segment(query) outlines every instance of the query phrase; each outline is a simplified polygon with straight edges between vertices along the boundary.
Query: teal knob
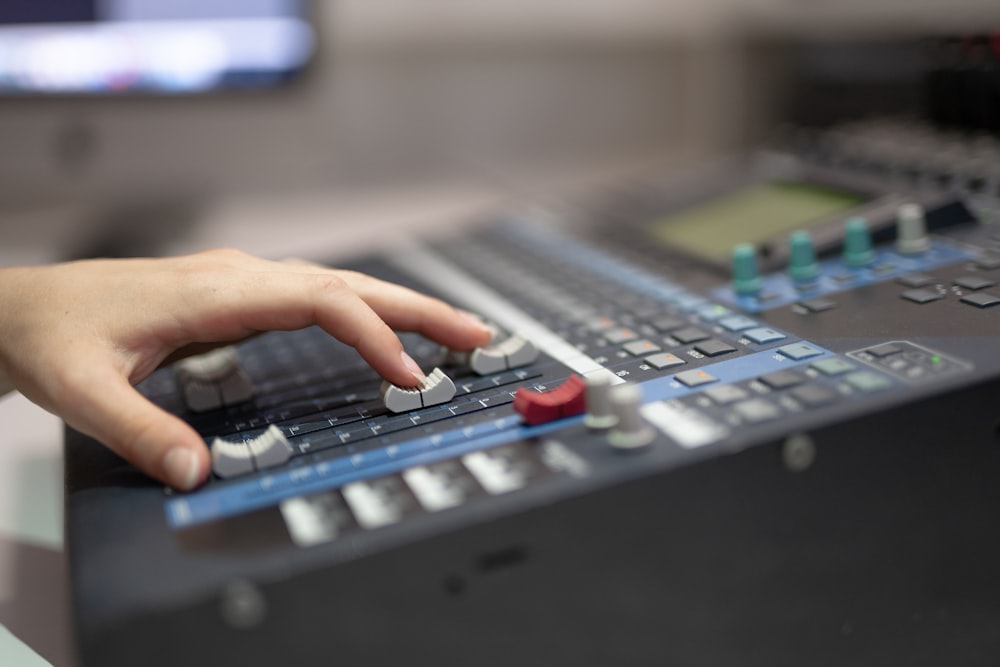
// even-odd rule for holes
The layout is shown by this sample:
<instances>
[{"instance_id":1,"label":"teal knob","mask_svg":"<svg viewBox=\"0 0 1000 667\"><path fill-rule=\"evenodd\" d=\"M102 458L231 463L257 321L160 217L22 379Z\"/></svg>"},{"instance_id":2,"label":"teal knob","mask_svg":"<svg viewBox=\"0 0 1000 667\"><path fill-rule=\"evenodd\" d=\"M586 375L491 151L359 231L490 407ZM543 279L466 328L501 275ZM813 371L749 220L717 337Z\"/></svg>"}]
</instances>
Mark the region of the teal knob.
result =
<instances>
[{"instance_id":1,"label":"teal knob","mask_svg":"<svg viewBox=\"0 0 1000 667\"><path fill-rule=\"evenodd\" d=\"M758 272L755 249L751 244L744 243L734 246L732 253L732 282L734 291L738 294L743 295L753 294L761 290L761 279Z\"/></svg>"},{"instance_id":2,"label":"teal knob","mask_svg":"<svg viewBox=\"0 0 1000 667\"><path fill-rule=\"evenodd\" d=\"M856 217L848 219L845 226L843 260L846 265L852 267L862 267L872 263L875 257L872 247L871 236L867 223L864 218Z\"/></svg>"},{"instance_id":3,"label":"teal knob","mask_svg":"<svg viewBox=\"0 0 1000 667\"><path fill-rule=\"evenodd\" d=\"M792 279L797 282L811 282L817 278L820 271L811 237L807 231L796 231L789 236L789 265L788 270Z\"/></svg>"}]
</instances>

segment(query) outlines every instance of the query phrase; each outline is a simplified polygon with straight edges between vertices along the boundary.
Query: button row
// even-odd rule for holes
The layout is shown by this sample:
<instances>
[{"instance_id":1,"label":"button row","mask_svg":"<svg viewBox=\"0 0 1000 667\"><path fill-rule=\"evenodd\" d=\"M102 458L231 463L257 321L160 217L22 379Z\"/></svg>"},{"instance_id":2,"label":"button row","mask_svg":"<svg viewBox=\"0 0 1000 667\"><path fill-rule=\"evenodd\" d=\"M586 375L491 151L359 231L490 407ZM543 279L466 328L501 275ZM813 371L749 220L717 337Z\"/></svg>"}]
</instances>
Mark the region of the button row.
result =
<instances>
[{"instance_id":1,"label":"button row","mask_svg":"<svg viewBox=\"0 0 1000 667\"><path fill-rule=\"evenodd\" d=\"M833 357L814 361L809 367L774 371L746 381L708 386L698 393L660 403L656 410L649 410L650 418L669 436L684 447L695 447L719 441L733 428L770 422L792 413L829 406L852 394L866 395L893 387L892 379L873 371L861 369L856 364L841 358ZM691 386L709 385L716 380L703 370L683 374ZM710 433L704 429L707 424L717 425ZM683 424L672 423L679 419Z\"/></svg>"},{"instance_id":2,"label":"button row","mask_svg":"<svg viewBox=\"0 0 1000 667\"><path fill-rule=\"evenodd\" d=\"M887 371L898 377L913 382L928 380L948 374L965 370L966 366L960 362L949 357L905 341L894 341L877 345L851 353L850 356Z\"/></svg>"},{"instance_id":3,"label":"button row","mask_svg":"<svg viewBox=\"0 0 1000 667\"><path fill-rule=\"evenodd\" d=\"M339 492L331 491L288 499L281 503L280 509L292 538L297 545L307 547L329 542L354 529L375 530L396 524L421 511L439 512L460 506L478 497L511 493L550 473L524 446L515 444L474 452L461 457L409 468L400 473L346 484Z\"/></svg>"},{"instance_id":4,"label":"button row","mask_svg":"<svg viewBox=\"0 0 1000 667\"><path fill-rule=\"evenodd\" d=\"M945 299L948 294L942 282L933 276L916 272L899 278L897 282L912 289L904 290L900 295L903 299L919 304L925 304ZM980 275L967 275L954 278L951 282L955 286L975 293L963 295L958 299L964 303L981 308L987 308L1000 304L1000 297L978 291L997 285L996 281ZM974 265L981 268L1000 268L1000 258L997 258L997 267L993 267L993 261L981 260Z\"/></svg>"},{"instance_id":5,"label":"button row","mask_svg":"<svg viewBox=\"0 0 1000 667\"><path fill-rule=\"evenodd\" d=\"M807 343L799 342L777 348L776 352L791 360L798 361L821 355L823 351ZM688 387L697 387L716 382L720 379L701 369L680 372L673 377L680 383ZM780 374L768 374L780 378Z\"/></svg>"},{"instance_id":6,"label":"button row","mask_svg":"<svg viewBox=\"0 0 1000 667\"><path fill-rule=\"evenodd\" d=\"M899 295L904 299L921 305L944 299L947 295L947 292L922 288L917 288L904 291ZM988 308L1000 304L1000 296L995 295L983 292L976 292L972 294L963 295L958 299L962 302L980 308Z\"/></svg>"}]
</instances>

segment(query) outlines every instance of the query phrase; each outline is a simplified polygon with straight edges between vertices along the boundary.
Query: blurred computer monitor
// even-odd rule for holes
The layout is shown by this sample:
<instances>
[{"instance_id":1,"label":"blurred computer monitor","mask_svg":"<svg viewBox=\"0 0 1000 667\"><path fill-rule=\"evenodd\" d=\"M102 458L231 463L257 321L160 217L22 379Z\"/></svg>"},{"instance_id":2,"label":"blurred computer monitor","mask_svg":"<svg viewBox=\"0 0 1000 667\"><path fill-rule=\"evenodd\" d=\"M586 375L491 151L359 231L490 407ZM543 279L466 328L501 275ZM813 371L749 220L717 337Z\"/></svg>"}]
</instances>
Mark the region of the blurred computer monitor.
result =
<instances>
[{"instance_id":1,"label":"blurred computer monitor","mask_svg":"<svg viewBox=\"0 0 1000 667\"><path fill-rule=\"evenodd\" d=\"M318 39L312 4L304 0L61 0L46 2L6 0L0 3L0 146L0 208L59 206L75 210L67 234L55 233L51 244L73 245L61 254L123 254L154 251L160 237L177 233L194 219L206 196L236 182L249 184L281 171L281 157L295 152L275 148L288 146L289 117L306 105L296 100L296 82L314 59ZM254 164L274 163L254 170Z\"/></svg>"},{"instance_id":2,"label":"blurred computer monitor","mask_svg":"<svg viewBox=\"0 0 1000 667\"><path fill-rule=\"evenodd\" d=\"M303 69L312 51L313 37L301 0L66 0L41 3L24 0L8 0L0 5L0 94L106 94L140 92L172 94L201 92L233 88L258 88L279 85Z\"/></svg>"}]
</instances>

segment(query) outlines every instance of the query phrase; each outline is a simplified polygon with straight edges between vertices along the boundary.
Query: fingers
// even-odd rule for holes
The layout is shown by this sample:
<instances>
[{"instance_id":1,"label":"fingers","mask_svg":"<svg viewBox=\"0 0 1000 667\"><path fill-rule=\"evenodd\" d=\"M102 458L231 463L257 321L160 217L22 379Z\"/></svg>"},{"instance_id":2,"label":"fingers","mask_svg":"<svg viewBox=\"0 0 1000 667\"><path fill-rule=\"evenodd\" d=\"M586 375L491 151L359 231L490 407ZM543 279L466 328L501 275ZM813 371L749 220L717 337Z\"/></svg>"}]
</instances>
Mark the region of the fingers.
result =
<instances>
[{"instance_id":1,"label":"fingers","mask_svg":"<svg viewBox=\"0 0 1000 667\"><path fill-rule=\"evenodd\" d=\"M487 345L492 334L483 322L470 313L456 309L447 303L402 286L382 281L360 273L341 271L340 276L386 323L394 329L419 333L452 349L465 350Z\"/></svg>"},{"instance_id":2,"label":"fingers","mask_svg":"<svg viewBox=\"0 0 1000 667\"><path fill-rule=\"evenodd\" d=\"M180 419L165 412L140 395L110 363L104 365L92 364L70 366L65 370L56 399L58 410L68 424L102 442L112 450L144 472L178 490L187 491L201 484L208 476L211 464L207 448L201 437Z\"/></svg>"},{"instance_id":3,"label":"fingers","mask_svg":"<svg viewBox=\"0 0 1000 667\"><path fill-rule=\"evenodd\" d=\"M442 301L408 288L353 271L337 270L297 258L287 258L282 263L301 271L312 272L325 271L335 274L343 280L393 329L419 333L452 349L465 350L487 345L492 334L482 321L473 314L457 309Z\"/></svg>"},{"instance_id":4,"label":"fingers","mask_svg":"<svg viewBox=\"0 0 1000 667\"><path fill-rule=\"evenodd\" d=\"M240 339L256 331L297 329L316 324L345 344L355 347L364 359L389 382L404 387L414 386L423 381L424 375L407 355L393 329L415 331L454 349L468 349L488 343L490 335L485 326L471 315L456 310L443 302L406 288L353 272L332 270L306 263L278 263L224 254L225 259L244 265L243 270L216 270L212 276L192 274L189 287L198 306L183 317L185 334L181 342L212 342Z\"/></svg>"},{"instance_id":5,"label":"fingers","mask_svg":"<svg viewBox=\"0 0 1000 667\"><path fill-rule=\"evenodd\" d=\"M320 286L316 299L316 323L338 339L356 348L363 358L386 380L399 386L414 386L424 380L424 374L405 352L393 329L418 332L435 341L452 348L464 350L489 343L491 333L483 323L470 314L458 311L446 303L403 287L353 272L339 271L317 274Z\"/></svg>"},{"instance_id":6,"label":"fingers","mask_svg":"<svg viewBox=\"0 0 1000 667\"><path fill-rule=\"evenodd\" d=\"M289 271L274 271L214 271L210 277L203 274L188 276L182 300L192 305L175 317L180 329L171 335L170 348L176 349L198 342L221 342L238 340L259 331L299 329L317 324L340 341L355 348L375 370L392 383L407 387L419 385L425 377L403 353L403 347L397 335L348 285L333 272L304 273Z\"/></svg>"},{"instance_id":7,"label":"fingers","mask_svg":"<svg viewBox=\"0 0 1000 667\"><path fill-rule=\"evenodd\" d=\"M457 350L488 344L489 332L480 322L437 299L357 273L334 270L304 263L286 264L258 259L236 251L218 251L168 260L114 260L81 262L38 269L29 278L8 277L1 311L15 326L5 327L0 345L7 379L31 399L62 416L68 424L98 440L148 474L182 491L195 487L209 475L210 458L204 441L190 426L147 401L132 387L177 351L191 352L191 345L228 343L267 330L294 330L316 324L341 341L356 348L365 360L389 382L406 388L420 383L424 376L407 354L393 328L415 331ZM5 383L0 370L0 391Z\"/></svg>"}]
</instances>

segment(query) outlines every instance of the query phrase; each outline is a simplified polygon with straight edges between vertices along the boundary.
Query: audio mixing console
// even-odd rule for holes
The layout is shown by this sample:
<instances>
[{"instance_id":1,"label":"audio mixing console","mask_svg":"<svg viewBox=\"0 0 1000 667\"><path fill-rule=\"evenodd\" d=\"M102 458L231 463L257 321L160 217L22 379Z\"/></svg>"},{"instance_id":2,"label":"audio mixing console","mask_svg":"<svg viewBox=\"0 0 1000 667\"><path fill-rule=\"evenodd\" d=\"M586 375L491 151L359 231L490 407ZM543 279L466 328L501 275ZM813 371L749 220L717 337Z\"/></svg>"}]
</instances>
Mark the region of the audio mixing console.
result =
<instances>
[{"instance_id":1,"label":"audio mixing console","mask_svg":"<svg viewBox=\"0 0 1000 667\"><path fill-rule=\"evenodd\" d=\"M716 179L711 196L669 201L649 189L560 224L509 215L445 241L421 242L350 267L430 292L478 313L496 329L491 345L462 355L405 334L407 350L431 375L422 388L385 386L354 352L315 329L268 334L158 372L140 386L149 399L193 423L213 452L213 479L191 494L170 493L77 432L67 432L67 526L80 654L87 665L567 664L730 665L989 664L1000 652L1000 579L994 573L1000 550L993 526L1000 513L1000 238L990 221L998 193L892 179L826 155L787 156L779 173L760 166ZM731 276L720 270L715 240L677 232L717 227L724 212ZM762 196L775 217L792 215L780 228L749 229Z\"/></svg>"}]
</instances>

